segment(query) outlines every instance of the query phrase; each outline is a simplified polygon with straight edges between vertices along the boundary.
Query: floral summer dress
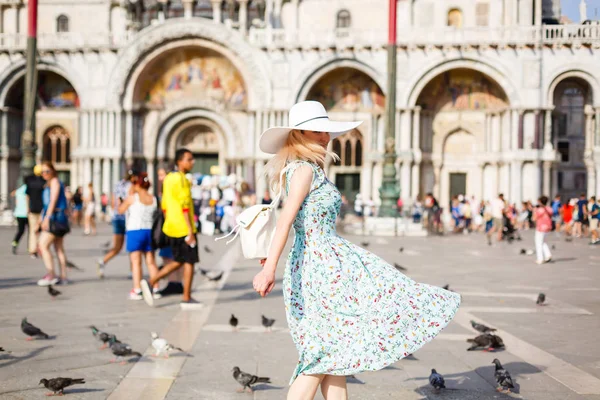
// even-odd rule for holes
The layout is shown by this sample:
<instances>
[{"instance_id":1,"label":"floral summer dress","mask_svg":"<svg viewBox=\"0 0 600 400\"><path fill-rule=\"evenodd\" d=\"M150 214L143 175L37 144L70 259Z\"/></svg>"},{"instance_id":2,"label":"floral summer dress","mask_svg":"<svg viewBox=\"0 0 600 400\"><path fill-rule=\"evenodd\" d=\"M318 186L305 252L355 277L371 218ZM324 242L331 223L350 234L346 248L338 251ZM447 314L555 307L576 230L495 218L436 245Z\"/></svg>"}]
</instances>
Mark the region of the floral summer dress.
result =
<instances>
[{"instance_id":1,"label":"floral summer dress","mask_svg":"<svg viewBox=\"0 0 600 400\"><path fill-rule=\"evenodd\" d=\"M299 361L289 384L300 374L350 375L364 371L379 370L413 353L436 336L453 318L460 304L460 295L440 288L415 282L375 255L338 236L335 229L335 223L341 204L341 196L334 184L329 181L320 167L304 161L294 161L287 172L285 184L288 191L293 173L300 165L309 165L313 170L313 179L310 191L303 203L293 224L295 232L293 247L288 257L283 283L287 319L293 340L299 353Z\"/></svg>"}]
</instances>

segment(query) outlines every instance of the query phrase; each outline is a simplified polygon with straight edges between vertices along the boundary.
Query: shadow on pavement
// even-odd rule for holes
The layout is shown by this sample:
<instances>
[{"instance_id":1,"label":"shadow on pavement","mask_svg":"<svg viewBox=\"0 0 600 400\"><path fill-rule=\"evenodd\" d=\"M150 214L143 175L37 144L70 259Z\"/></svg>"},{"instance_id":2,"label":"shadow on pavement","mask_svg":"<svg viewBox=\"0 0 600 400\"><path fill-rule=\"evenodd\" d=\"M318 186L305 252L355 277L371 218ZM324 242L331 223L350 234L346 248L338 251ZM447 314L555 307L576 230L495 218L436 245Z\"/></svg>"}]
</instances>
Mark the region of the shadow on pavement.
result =
<instances>
[{"instance_id":1,"label":"shadow on pavement","mask_svg":"<svg viewBox=\"0 0 600 400\"><path fill-rule=\"evenodd\" d=\"M285 388L283 387L270 385L268 384L259 384L252 387L252 388L254 392L259 391L277 390L281 390Z\"/></svg>"},{"instance_id":2,"label":"shadow on pavement","mask_svg":"<svg viewBox=\"0 0 600 400\"><path fill-rule=\"evenodd\" d=\"M69 389L64 391L65 396L66 395L68 394L85 393L100 392L105 391L105 389L93 388L72 388L74 389Z\"/></svg>"},{"instance_id":3,"label":"shadow on pavement","mask_svg":"<svg viewBox=\"0 0 600 400\"><path fill-rule=\"evenodd\" d=\"M54 347L52 346L46 346L30 351L29 354L19 357L15 356L11 356L11 358L10 359L6 358L0 358L0 362L0 367L6 367L32 358L40 354L47 349ZM11 360L7 362L6 363L2 362L4 360Z\"/></svg>"}]
</instances>

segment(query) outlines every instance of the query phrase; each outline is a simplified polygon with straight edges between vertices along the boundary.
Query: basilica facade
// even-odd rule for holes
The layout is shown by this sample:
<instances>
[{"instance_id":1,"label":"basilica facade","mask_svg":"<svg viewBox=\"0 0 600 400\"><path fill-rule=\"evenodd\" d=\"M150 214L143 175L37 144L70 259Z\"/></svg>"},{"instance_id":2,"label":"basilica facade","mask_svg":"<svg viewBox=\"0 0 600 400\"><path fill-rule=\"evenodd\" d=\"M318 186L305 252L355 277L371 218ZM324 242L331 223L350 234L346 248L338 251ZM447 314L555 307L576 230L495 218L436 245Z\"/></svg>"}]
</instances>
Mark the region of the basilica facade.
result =
<instances>
[{"instance_id":1,"label":"basilica facade","mask_svg":"<svg viewBox=\"0 0 600 400\"><path fill-rule=\"evenodd\" d=\"M51 160L71 187L93 184L96 194L109 193L128 167L135 166L155 177L157 169L171 164L175 147L186 146L195 154L197 173L234 174L251 183L260 198L265 191L264 166L269 157L258 150L258 137L267 126L285 125L291 104L308 99L322 101L333 120L365 120L359 128L333 141L330 148L341 157L327 166L328 177L352 200L357 193L377 201L382 180L385 128L388 0L40 0L37 114L35 131L38 161ZM502 192L510 201L534 200L542 194L571 196L600 194L600 27L589 20L582 24L561 24L559 0L398 0L398 44L395 135L397 178L402 198L408 203L427 192L433 192L443 204L458 193L489 200ZM27 0L0 0L0 207L6 207L19 173L25 65Z\"/></svg>"}]
</instances>

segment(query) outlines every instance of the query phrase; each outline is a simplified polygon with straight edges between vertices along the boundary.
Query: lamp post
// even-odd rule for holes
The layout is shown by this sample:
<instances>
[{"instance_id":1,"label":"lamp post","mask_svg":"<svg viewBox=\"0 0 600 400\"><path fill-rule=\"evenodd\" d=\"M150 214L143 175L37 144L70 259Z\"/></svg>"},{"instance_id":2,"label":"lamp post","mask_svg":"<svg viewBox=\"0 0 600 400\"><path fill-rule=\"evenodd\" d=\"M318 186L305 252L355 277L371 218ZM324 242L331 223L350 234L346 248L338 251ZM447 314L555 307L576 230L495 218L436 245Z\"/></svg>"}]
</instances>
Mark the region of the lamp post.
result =
<instances>
[{"instance_id":1,"label":"lamp post","mask_svg":"<svg viewBox=\"0 0 600 400\"><path fill-rule=\"evenodd\" d=\"M379 190L381 199L380 217L393 217L397 215L396 204L399 195L399 191L396 179L396 173L395 162L396 158L395 145L395 122L396 100L396 66L397 50L396 41L397 33L396 29L397 21L397 0L389 0L389 25L388 48L388 91L386 99L386 119L385 148L383 172L382 186Z\"/></svg>"},{"instance_id":2,"label":"lamp post","mask_svg":"<svg viewBox=\"0 0 600 400\"><path fill-rule=\"evenodd\" d=\"M22 183L25 177L31 174L35 163L35 153L36 149L35 138L35 114L37 87L37 70L36 66L37 50L37 22L38 0L28 0L28 25L27 48L26 71L24 94L24 128L21 139L22 145L22 153L20 169L20 179Z\"/></svg>"}]
</instances>

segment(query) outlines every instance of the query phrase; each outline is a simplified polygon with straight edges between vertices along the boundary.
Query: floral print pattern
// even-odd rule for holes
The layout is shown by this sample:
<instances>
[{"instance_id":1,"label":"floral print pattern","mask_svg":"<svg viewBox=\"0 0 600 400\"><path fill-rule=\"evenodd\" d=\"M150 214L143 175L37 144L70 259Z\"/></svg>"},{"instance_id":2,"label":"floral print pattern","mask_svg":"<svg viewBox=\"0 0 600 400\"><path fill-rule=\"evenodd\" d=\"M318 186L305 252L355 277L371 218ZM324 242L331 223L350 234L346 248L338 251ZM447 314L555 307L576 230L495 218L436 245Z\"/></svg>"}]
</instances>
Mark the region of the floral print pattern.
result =
<instances>
[{"instance_id":1,"label":"floral print pattern","mask_svg":"<svg viewBox=\"0 0 600 400\"><path fill-rule=\"evenodd\" d=\"M295 237L287 262L283 283L286 314L292 337L299 353L299 361L289 384L300 374L349 375L365 371L379 370L413 353L436 336L453 318L460 304L460 295L440 288L415 282L375 255L338 236L335 229L335 223L341 204L341 196L335 185L326 178L321 168L314 164L295 160L286 173L286 187L288 191L292 175L299 166L306 165L313 169L313 180L311 188L294 221Z\"/></svg>"}]
</instances>

